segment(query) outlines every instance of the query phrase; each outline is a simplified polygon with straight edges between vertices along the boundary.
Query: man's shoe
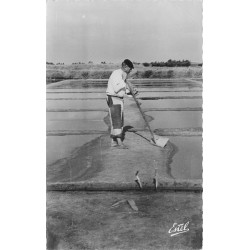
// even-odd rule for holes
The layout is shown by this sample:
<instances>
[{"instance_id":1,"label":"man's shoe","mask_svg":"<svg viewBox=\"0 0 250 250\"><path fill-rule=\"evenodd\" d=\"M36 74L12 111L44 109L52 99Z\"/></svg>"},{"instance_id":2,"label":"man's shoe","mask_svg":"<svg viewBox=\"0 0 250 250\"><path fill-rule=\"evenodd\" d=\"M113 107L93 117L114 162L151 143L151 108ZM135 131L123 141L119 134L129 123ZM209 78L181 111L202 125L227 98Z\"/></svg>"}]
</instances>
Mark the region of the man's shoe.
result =
<instances>
[{"instance_id":1,"label":"man's shoe","mask_svg":"<svg viewBox=\"0 0 250 250\"><path fill-rule=\"evenodd\" d=\"M118 145L117 148L122 149L129 149L129 147L123 144L122 145Z\"/></svg>"},{"instance_id":2,"label":"man's shoe","mask_svg":"<svg viewBox=\"0 0 250 250\"><path fill-rule=\"evenodd\" d=\"M112 139L111 142L111 147L115 147L119 146L117 141L116 141Z\"/></svg>"}]
</instances>

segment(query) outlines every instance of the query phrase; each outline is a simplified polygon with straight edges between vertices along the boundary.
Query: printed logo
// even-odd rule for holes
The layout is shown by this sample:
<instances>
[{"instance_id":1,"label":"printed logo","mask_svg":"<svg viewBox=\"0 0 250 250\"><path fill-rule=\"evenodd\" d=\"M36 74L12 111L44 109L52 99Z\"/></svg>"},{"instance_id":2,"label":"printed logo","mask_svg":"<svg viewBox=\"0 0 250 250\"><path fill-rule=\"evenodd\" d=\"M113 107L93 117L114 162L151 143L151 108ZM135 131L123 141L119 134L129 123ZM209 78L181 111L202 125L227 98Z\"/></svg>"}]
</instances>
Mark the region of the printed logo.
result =
<instances>
[{"instance_id":1,"label":"printed logo","mask_svg":"<svg viewBox=\"0 0 250 250\"><path fill-rule=\"evenodd\" d=\"M184 233L189 231L188 224L189 226L189 220L188 222L184 224L185 223L180 224L174 223L172 227L169 229L168 233L169 233L171 237L179 234Z\"/></svg>"}]
</instances>

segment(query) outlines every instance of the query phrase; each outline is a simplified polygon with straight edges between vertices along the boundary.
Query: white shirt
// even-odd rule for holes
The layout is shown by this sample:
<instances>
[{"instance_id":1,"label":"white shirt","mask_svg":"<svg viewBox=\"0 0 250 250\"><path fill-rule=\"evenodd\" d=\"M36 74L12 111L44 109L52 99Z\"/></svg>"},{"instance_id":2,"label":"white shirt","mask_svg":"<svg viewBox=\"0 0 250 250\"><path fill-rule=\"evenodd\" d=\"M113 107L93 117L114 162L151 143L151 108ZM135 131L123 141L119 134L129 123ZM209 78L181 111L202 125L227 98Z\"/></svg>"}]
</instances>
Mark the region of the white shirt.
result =
<instances>
[{"instance_id":1,"label":"white shirt","mask_svg":"<svg viewBox=\"0 0 250 250\"><path fill-rule=\"evenodd\" d=\"M108 81L108 84L106 92L109 95L121 97L125 97L123 96L125 95L127 86L125 81L127 77L127 75L122 69L118 69L114 71L113 71Z\"/></svg>"}]
</instances>

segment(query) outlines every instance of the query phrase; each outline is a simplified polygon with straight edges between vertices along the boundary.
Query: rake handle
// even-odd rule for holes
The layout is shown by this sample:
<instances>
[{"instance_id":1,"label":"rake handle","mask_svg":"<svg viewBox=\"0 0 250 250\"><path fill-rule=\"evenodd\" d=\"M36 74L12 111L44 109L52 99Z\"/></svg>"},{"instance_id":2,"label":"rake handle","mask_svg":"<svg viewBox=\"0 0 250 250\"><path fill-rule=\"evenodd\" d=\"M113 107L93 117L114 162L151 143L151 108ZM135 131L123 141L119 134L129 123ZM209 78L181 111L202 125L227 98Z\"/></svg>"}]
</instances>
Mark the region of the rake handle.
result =
<instances>
[{"instance_id":1,"label":"rake handle","mask_svg":"<svg viewBox=\"0 0 250 250\"><path fill-rule=\"evenodd\" d=\"M150 127L145 115L142 110L138 101L134 94L132 86L132 84L128 81L125 82L127 83L129 87L135 102L136 102L137 106L138 107L141 114L150 132L154 143L156 143L155 140L154 134L153 133Z\"/></svg>"}]
</instances>

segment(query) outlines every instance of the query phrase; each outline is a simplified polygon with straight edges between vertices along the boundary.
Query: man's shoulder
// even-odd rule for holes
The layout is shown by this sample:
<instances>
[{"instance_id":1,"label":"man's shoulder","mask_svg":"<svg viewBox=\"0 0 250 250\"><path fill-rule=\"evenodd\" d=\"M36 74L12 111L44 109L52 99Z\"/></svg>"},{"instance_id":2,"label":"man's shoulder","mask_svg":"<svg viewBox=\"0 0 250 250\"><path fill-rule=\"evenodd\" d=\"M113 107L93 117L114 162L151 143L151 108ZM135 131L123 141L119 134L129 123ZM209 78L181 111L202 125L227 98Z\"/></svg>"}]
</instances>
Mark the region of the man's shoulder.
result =
<instances>
[{"instance_id":1,"label":"man's shoulder","mask_svg":"<svg viewBox=\"0 0 250 250\"><path fill-rule=\"evenodd\" d=\"M122 71L123 72L121 69L117 69L113 71L112 74L117 75L122 75Z\"/></svg>"},{"instance_id":2,"label":"man's shoulder","mask_svg":"<svg viewBox=\"0 0 250 250\"><path fill-rule=\"evenodd\" d=\"M120 78L121 76L122 79L126 79L127 74L121 69L116 69L118 70L114 70L111 75L111 76L115 77L119 77Z\"/></svg>"}]
</instances>

